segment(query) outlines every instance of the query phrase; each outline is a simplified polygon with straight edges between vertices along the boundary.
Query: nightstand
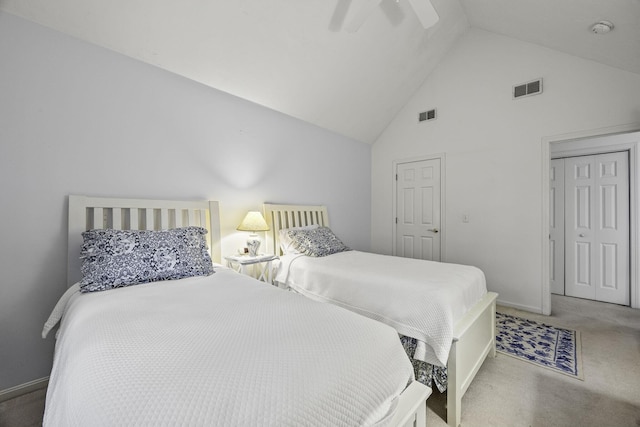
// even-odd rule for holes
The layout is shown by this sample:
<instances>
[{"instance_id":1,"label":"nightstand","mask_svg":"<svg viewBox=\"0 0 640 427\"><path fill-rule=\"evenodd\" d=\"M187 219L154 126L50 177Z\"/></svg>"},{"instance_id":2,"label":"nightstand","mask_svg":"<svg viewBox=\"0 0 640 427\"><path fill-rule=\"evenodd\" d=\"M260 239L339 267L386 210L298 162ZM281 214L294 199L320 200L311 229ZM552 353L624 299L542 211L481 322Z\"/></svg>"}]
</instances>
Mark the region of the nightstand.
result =
<instances>
[{"instance_id":1,"label":"nightstand","mask_svg":"<svg viewBox=\"0 0 640 427\"><path fill-rule=\"evenodd\" d=\"M276 255L259 255L255 256L245 255L234 255L225 257L227 262L227 266L242 274L247 274L257 279L271 284L273 283L272 272L272 261L279 259ZM250 268L249 266L254 266Z\"/></svg>"}]
</instances>

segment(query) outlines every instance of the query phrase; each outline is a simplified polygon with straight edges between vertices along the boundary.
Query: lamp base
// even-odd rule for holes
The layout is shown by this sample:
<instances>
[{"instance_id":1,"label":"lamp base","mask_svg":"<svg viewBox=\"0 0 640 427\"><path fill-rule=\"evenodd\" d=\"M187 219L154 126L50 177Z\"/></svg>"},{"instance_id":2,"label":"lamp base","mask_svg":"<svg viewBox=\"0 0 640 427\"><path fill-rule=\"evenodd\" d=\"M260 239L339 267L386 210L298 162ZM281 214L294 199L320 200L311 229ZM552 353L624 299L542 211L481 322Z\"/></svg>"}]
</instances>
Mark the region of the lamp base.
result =
<instances>
[{"instance_id":1,"label":"lamp base","mask_svg":"<svg viewBox=\"0 0 640 427\"><path fill-rule=\"evenodd\" d=\"M249 255L252 256L257 256L258 254L258 250L261 244L261 240L259 239L257 235L255 236L251 236L247 241L247 246L249 250Z\"/></svg>"}]
</instances>

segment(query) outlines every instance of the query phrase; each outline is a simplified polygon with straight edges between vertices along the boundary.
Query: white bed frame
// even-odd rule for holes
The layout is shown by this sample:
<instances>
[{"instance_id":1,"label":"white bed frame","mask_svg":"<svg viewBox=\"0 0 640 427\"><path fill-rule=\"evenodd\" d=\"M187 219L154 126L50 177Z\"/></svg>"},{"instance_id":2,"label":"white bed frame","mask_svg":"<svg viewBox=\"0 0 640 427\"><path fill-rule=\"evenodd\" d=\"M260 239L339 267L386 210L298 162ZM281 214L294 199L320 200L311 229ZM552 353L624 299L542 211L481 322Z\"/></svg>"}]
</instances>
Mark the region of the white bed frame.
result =
<instances>
[{"instance_id":1,"label":"white bed frame","mask_svg":"<svg viewBox=\"0 0 640 427\"><path fill-rule=\"evenodd\" d=\"M69 200L68 252L67 279L69 287L81 279L79 254L83 241L82 232L92 229L106 229L161 230L187 226L199 226L208 229L207 242L212 259L216 264L221 262L219 202L215 201L183 201L136 199L105 198L70 195ZM431 389L415 381L402 392L391 426L400 427L426 427L426 401L431 393Z\"/></svg>"},{"instance_id":2,"label":"white bed frame","mask_svg":"<svg viewBox=\"0 0 640 427\"><path fill-rule=\"evenodd\" d=\"M456 427L461 423L461 399L487 356L496 357L495 329L496 293L488 292L454 327L453 340L447 365L448 376L447 393L447 421L449 426ZM326 206L309 205L288 205L264 204L264 214L270 229L266 238L267 250L274 254L281 255L278 231L286 228L312 225L329 226L328 213Z\"/></svg>"}]
</instances>

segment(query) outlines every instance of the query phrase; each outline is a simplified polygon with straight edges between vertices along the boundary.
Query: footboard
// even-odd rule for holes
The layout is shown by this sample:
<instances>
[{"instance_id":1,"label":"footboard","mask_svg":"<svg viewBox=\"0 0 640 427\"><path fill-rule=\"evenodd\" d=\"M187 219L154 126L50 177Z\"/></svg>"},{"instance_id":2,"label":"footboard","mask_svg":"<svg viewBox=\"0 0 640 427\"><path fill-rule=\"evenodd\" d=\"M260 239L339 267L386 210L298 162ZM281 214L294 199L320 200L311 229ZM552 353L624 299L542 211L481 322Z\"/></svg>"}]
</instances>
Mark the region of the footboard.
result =
<instances>
[{"instance_id":1,"label":"footboard","mask_svg":"<svg viewBox=\"0 0 640 427\"><path fill-rule=\"evenodd\" d=\"M496 301L498 294L489 291L483 299L474 306L456 325L454 331L454 337L448 361L447 408L447 421L449 426L456 427L461 423L461 399L487 356L495 357L496 352L495 335L495 323Z\"/></svg>"},{"instance_id":2,"label":"footboard","mask_svg":"<svg viewBox=\"0 0 640 427\"><path fill-rule=\"evenodd\" d=\"M426 427L426 402L432 391L430 388L416 381L414 381L405 389L400 397L396 413L390 425L394 427Z\"/></svg>"}]
</instances>

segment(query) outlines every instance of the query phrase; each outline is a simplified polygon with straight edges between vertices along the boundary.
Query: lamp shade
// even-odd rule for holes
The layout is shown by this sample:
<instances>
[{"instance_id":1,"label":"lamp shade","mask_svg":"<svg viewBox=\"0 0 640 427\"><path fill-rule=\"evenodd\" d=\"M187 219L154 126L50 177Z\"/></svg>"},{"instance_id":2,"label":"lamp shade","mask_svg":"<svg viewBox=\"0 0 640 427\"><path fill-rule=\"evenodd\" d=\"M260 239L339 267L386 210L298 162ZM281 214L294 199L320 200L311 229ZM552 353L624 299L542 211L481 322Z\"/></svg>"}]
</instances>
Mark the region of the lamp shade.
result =
<instances>
[{"instance_id":1,"label":"lamp shade","mask_svg":"<svg viewBox=\"0 0 640 427\"><path fill-rule=\"evenodd\" d=\"M241 223L237 228L237 230L244 231L249 231L253 232L260 231L267 231L270 229L263 216L259 211L249 211Z\"/></svg>"}]
</instances>

